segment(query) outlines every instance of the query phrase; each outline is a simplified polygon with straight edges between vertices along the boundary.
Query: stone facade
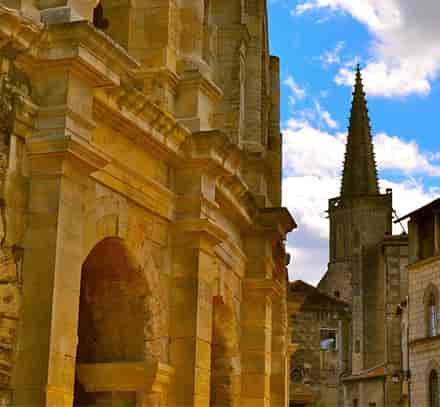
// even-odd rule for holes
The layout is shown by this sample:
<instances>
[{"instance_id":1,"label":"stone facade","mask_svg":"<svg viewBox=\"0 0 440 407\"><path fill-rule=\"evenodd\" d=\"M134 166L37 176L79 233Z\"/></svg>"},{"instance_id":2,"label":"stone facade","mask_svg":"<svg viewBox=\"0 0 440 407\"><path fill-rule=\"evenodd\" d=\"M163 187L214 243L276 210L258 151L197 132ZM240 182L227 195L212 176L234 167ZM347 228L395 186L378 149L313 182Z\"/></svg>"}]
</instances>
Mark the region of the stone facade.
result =
<instances>
[{"instance_id":1,"label":"stone facade","mask_svg":"<svg viewBox=\"0 0 440 407\"><path fill-rule=\"evenodd\" d=\"M293 298L304 298L298 314L292 316L292 341L296 346L296 350L291 359L291 368L290 377L291 381L290 402L290 407L309 407L314 406L339 407L340 394L339 377L343 371L344 373L348 355L345 351L347 347L344 343L347 339L349 319L348 304L322 293L316 288L301 281L296 281L290 284L289 296Z\"/></svg>"},{"instance_id":2,"label":"stone facade","mask_svg":"<svg viewBox=\"0 0 440 407\"><path fill-rule=\"evenodd\" d=\"M438 405L439 401L438 397L440 389L438 381L435 387L430 386L430 376L432 372L440 375L440 337L439 333L440 325L437 317L439 308L440 272L440 225L439 216L440 202L437 200L409 215L409 264L408 268L409 286L409 299L407 307L409 332L408 341L410 376L410 385L409 392L412 406L430 407ZM436 400L431 400L432 391L437 394Z\"/></svg>"},{"instance_id":3,"label":"stone facade","mask_svg":"<svg viewBox=\"0 0 440 407\"><path fill-rule=\"evenodd\" d=\"M288 211L281 207L281 140L279 124L279 60L268 53L266 1L210 0L147 0L143 2L64 0L0 0L0 388L1 406L76 406L233 407L285 407L288 401L289 343L285 237L296 225Z\"/></svg>"}]
</instances>

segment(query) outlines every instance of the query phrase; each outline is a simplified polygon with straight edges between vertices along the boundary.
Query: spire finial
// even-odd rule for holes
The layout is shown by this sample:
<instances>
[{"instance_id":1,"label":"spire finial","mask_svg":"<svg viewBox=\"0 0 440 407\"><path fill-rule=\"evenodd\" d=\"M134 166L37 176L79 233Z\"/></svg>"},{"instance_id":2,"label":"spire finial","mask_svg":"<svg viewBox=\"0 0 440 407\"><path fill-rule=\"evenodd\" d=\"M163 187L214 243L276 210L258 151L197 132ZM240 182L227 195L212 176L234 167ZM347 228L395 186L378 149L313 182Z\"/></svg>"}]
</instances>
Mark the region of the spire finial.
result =
<instances>
[{"instance_id":1,"label":"spire finial","mask_svg":"<svg viewBox=\"0 0 440 407\"><path fill-rule=\"evenodd\" d=\"M341 196L358 195L374 195L379 193L377 172L372 141L370 123L368 113L367 104L363 87L361 70L359 64L357 64L349 129L347 141L342 183Z\"/></svg>"}]
</instances>

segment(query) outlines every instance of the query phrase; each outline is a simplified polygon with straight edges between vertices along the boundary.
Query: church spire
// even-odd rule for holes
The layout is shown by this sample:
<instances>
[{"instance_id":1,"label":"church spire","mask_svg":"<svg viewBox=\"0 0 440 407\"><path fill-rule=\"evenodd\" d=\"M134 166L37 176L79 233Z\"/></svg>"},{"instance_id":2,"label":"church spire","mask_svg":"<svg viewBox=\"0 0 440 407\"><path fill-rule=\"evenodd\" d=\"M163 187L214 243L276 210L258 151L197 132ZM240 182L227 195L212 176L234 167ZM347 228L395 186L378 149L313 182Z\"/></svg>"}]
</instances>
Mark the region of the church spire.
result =
<instances>
[{"instance_id":1,"label":"church spire","mask_svg":"<svg viewBox=\"0 0 440 407\"><path fill-rule=\"evenodd\" d=\"M363 87L359 64L357 67L350 121L349 126L345 157L341 191L341 196L366 195L372 195L379 194L377 171L376 166L373 148L370 123L368 113L367 104Z\"/></svg>"}]
</instances>

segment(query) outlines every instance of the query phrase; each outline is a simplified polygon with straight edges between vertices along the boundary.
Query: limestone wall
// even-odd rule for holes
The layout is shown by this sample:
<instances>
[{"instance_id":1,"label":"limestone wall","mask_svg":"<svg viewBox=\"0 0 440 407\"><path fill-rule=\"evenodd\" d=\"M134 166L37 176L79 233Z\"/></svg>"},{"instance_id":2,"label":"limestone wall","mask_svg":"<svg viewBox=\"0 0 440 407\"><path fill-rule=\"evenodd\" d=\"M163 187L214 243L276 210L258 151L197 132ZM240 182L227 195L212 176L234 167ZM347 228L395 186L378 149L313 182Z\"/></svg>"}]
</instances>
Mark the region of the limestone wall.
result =
<instances>
[{"instance_id":1,"label":"limestone wall","mask_svg":"<svg viewBox=\"0 0 440 407\"><path fill-rule=\"evenodd\" d=\"M268 52L266 10L259 5L236 3L234 26L216 2L158 0L140 4L102 1L103 21L92 27L95 2L37 2L29 19L18 13L30 4L15 3L16 11L0 6L1 80L17 76L10 110L3 102L0 112L8 112L8 126L0 129L5 166L2 170L1 261L0 275L4 310L0 322L0 393L6 406L138 405L157 407L208 406L260 406L285 407L288 397L287 257L284 245L286 234L297 226L286 209L280 208L281 142L279 134L279 68ZM245 123L251 120L258 128L257 139L245 146ZM0 87L0 101L10 101ZM251 71L258 80L245 80ZM217 40L222 44L222 53L217 50ZM7 51L1 46L11 44Z\"/></svg>"}]
</instances>

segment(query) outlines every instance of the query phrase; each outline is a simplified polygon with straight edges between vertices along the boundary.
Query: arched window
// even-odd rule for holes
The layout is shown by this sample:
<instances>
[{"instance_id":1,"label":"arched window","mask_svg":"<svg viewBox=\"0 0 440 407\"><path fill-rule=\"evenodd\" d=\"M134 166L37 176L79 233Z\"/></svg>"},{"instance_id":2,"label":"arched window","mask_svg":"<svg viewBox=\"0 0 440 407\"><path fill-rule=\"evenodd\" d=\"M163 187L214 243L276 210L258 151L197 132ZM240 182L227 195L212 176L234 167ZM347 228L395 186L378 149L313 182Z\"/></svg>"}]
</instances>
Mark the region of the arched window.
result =
<instances>
[{"instance_id":1,"label":"arched window","mask_svg":"<svg viewBox=\"0 0 440 407\"><path fill-rule=\"evenodd\" d=\"M439 407L439 403L438 382L438 375L435 369L430 372L429 379L429 391L430 407Z\"/></svg>"},{"instance_id":2,"label":"arched window","mask_svg":"<svg viewBox=\"0 0 440 407\"><path fill-rule=\"evenodd\" d=\"M104 18L104 10L101 1L99 1L93 12L93 25L97 28L101 30L106 30L109 26L109 20L106 18Z\"/></svg>"},{"instance_id":3,"label":"arched window","mask_svg":"<svg viewBox=\"0 0 440 407\"><path fill-rule=\"evenodd\" d=\"M437 306L436 299L433 293L431 293L429 301L429 307L428 311L429 315L429 336L433 337L437 335Z\"/></svg>"},{"instance_id":4,"label":"arched window","mask_svg":"<svg viewBox=\"0 0 440 407\"><path fill-rule=\"evenodd\" d=\"M439 293L436 285L430 284L425 291L423 303L425 308L426 334L427 337L433 337L439 335L438 328L438 313Z\"/></svg>"}]
</instances>

